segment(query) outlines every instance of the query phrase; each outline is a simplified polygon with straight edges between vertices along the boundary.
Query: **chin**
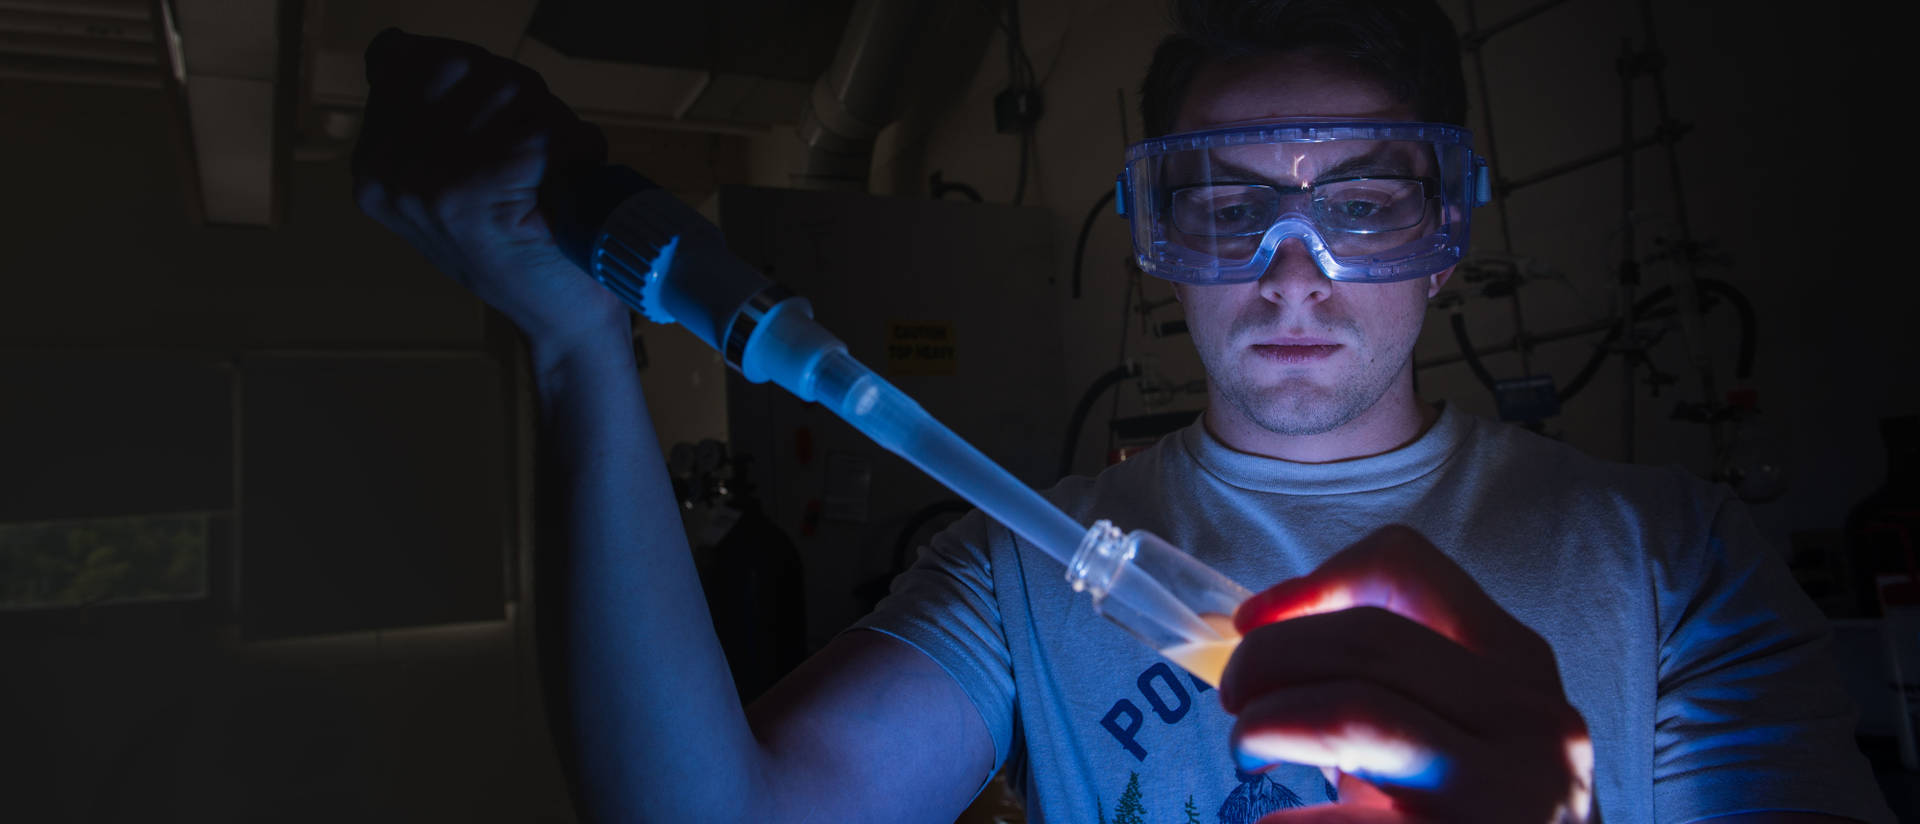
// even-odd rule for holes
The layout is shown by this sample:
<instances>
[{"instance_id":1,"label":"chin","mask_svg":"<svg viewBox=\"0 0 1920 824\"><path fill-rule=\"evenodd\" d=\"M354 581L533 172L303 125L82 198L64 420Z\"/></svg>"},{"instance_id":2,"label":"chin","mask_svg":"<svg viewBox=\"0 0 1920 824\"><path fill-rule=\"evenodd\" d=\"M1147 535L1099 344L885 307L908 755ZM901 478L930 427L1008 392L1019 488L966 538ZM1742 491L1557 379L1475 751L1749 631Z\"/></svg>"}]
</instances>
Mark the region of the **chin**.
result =
<instances>
[{"instance_id":1,"label":"chin","mask_svg":"<svg viewBox=\"0 0 1920 824\"><path fill-rule=\"evenodd\" d=\"M1290 381L1281 386L1267 388L1257 393L1258 400L1252 404L1242 405L1241 412L1263 429L1278 434L1292 436L1318 435L1339 428L1365 410L1366 404L1331 387L1315 385L1301 385L1305 382Z\"/></svg>"}]
</instances>

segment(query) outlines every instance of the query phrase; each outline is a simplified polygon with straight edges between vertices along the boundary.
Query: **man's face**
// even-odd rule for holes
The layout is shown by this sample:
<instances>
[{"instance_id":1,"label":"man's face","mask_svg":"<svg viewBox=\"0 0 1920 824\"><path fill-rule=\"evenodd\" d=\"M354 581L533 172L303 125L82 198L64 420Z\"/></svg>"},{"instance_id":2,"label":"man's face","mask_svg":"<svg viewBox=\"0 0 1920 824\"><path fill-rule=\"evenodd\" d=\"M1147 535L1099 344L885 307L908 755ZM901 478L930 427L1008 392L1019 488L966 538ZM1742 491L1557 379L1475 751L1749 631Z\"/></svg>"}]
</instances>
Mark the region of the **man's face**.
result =
<instances>
[{"instance_id":1,"label":"man's face","mask_svg":"<svg viewBox=\"0 0 1920 824\"><path fill-rule=\"evenodd\" d=\"M1209 377L1211 414L1238 417L1215 425L1251 424L1281 436L1315 435L1335 430L1373 408L1386 393L1400 387L1411 397L1411 355L1427 302L1451 272L1395 283L1345 283L1326 278L1298 238L1284 241L1264 275L1255 282L1214 286L1174 285L1187 315L1190 332ZM1208 65L1194 74L1175 123L1176 131L1190 131L1245 120L1286 117L1417 120L1416 114L1373 80L1331 57L1289 53ZM1366 147L1333 142L1285 147L1248 147L1223 160L1279 186L1309 186L1324 170L1353 166Z\"/></svg>"}]
</instances>

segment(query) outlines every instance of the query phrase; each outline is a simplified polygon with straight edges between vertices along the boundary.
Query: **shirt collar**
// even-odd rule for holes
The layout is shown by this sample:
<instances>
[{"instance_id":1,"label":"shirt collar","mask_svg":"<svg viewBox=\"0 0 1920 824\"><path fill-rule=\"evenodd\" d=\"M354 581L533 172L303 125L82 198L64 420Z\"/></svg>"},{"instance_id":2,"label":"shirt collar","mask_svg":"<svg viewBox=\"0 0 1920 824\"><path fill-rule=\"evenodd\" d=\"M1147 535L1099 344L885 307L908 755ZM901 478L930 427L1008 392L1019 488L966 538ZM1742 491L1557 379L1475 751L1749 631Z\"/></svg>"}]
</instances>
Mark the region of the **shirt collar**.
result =
<instances>
[{"instance_id":1,"label":"shirt collar","mask_svg":"<svg viewBox=\"0 0 1920 824\"><path fill-rule=\"evenodd\" d=\"M1413 481L1439 468L1465 440L1473 418L1455 410L1451 404L1442 404L1439 418L1425 433L1409 444L1382 454L1332 463L1299 463L1237 451L1221 442L1198 420L1179 433L1183 447L1203 469L1226 483L1249 490L1301 495L1323 495L1357 493L1384 489Z\"/></svg>"}]
</instances>

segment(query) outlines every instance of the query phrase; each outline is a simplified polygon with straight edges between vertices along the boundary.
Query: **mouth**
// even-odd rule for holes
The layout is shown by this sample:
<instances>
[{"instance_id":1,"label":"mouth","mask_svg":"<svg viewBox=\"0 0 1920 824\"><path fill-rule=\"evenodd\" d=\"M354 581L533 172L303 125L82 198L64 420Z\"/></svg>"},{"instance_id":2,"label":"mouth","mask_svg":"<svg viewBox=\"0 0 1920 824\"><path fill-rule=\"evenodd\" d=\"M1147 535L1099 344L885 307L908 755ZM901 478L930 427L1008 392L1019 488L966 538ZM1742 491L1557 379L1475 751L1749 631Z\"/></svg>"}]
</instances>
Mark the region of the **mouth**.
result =
<instances>
[{"instance_id":1,"label":"mouth","mask_svg":"<svg viewBox=\"0 0 1920 824\"><path fill-rule=\"evenodd\" d=\"M1330 340L1317 338L1277 338L1252 344L1251 348L1256 355L1264 359L1285 364L1303 364L1315 362L1332 357L1343 345Z\"/></svg>"}]
</instances>

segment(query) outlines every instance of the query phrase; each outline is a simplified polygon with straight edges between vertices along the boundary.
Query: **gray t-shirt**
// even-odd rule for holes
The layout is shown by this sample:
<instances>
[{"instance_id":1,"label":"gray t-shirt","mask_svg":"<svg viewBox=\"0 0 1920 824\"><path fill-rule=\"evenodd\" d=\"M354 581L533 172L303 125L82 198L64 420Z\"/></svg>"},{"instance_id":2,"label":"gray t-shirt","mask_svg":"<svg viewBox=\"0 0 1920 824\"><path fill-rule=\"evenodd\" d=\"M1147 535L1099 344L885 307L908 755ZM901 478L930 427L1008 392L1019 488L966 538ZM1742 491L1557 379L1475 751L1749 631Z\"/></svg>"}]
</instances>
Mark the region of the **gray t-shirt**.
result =
<instances>
[{"instance_id":1,"label":"gray t-shirt","mask_svg":"<svg viewBox=\"0 0 1920 824\"><path fill-rule=\"evenodd\" d=\"M1552 440L1447 408L1430 431L1409 446L1379 456L1331 464L1299 464L1234 452L1196 423L1096 478L1068 478L1046 495L1083 524L1098 519L1160 535L1254 591L1303 573L1379 526L1398 521L1421 531L1473 576L1497 603L1552 644L1570 700L1589 725L1596 752L1597 800L1608 824L1669 822L1757 809L1819 811L1877 822L1893 820L1853 739L1853 711L1826 655L1824 622L1728 491L1680 472L1600 461ZM873 613L856 624L901 638L938 662L970 695L1034 821L1175 824L1250 824L1272 809L1327 801L1335 794L1315 768L1288 765L1257 776L1238 772L1226 745L1232 720L1209 688L1093 612L1089 597L1069 590L1061 564L976 511L936 538Z\"/></svg>"}]
</instances>

